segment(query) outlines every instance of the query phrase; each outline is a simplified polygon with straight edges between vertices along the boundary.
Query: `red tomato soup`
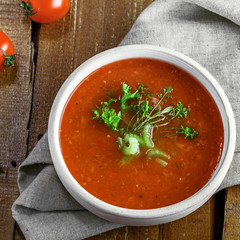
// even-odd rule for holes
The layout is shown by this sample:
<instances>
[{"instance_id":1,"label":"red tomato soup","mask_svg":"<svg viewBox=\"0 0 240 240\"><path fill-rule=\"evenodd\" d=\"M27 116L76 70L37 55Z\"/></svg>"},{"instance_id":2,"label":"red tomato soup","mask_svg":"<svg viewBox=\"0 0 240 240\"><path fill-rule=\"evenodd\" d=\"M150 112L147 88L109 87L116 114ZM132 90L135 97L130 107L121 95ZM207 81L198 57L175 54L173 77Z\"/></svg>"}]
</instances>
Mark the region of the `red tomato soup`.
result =
<instances>
[{"instance_id":1,"label":"red tomato soup","mask_svg":"<svg viewBox=\"0 0 240 240\"><path fill-rule=\"evenodd\" d=\"M92 195L105 202L120 207L132 209L152 209L167 206L181 201L191 196L203 187L211 177L219 162L223 146L224 134L222 121L220 113L212 97L196 79L183 70L171 64L161 61L150 59L129 59L112 63L102 67L91 74L78 86L70 97L63 112L60 127L60 142L62 154L68 168L72 175L82 187ZM154 146L162 150L169 155L166 166L159 164L158 159L146 157L146 154L139 154L126 164L121 164L124 156L117 142L119 132L114 131L103 123L94 118L92 110L111 98L119 99L122 95L122 83L131 86L131 92L135 92L141 83L155 96L162 92L162 88L172 87L171 97L164 102L162 106L176 105L180 101L189 112L187 118L173 120L172 126L189 125L199 133L191 140L180 134L166 134L165 128L154 128L153 133Z\"/></svg>"}]
</instances>

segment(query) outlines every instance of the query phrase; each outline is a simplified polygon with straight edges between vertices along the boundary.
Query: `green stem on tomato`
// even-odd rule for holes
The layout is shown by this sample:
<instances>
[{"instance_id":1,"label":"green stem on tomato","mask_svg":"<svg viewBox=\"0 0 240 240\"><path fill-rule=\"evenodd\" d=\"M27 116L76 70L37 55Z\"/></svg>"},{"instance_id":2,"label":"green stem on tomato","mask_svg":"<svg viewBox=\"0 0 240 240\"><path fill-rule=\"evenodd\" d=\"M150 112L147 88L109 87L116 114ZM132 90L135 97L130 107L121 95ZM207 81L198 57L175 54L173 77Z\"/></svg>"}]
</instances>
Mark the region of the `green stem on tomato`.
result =
<instances>
[{"instance_id":1,"label":"green stem on tomato","mask_svg":"<svg viewBox=\"0 0 240 240\"><path fill-rule=\"evenodd\" d=\"M19 2L19 6L25 10L26 10L26 15L29 16L36 15L34 14L38 13L39 9L34 12L33 13L34 10L29 3L28 3L24 1L23 0L20 4Z\"/></svg>"},{"instance_id":2,"label":"green stem on tomato","mask_svg":"<svg viewBox=\"0 0 240 240\"><path fill-rule=\"evenodd\" d=\"M5 55L4 59L5 57L4 65L7 69L8 68L11 66L15 66L14 63L15 59L15 55L14 54L9 56L7 54L1 47L0 49L3 53Z\"/></svg>"}]
</instances>

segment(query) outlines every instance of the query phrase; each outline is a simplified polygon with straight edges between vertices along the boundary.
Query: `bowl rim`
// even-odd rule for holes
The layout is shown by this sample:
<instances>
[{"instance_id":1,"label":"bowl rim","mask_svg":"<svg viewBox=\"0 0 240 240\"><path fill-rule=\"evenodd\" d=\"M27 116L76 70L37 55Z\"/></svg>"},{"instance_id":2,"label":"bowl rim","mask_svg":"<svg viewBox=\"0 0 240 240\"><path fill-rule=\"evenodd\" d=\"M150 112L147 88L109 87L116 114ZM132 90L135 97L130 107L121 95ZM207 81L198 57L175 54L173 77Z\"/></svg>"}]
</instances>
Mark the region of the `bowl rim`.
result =
<instances>
[{"instance_id":1,"label":"bowl rim","mask_svg":"<svg viewBox=\"0 0 240 240\"><path fill-rule=\"evenodd\" d=\"M150 219L174 215L178 212L186 211L194 205L199 205L199 202L206 202L215 192L222 182L231 164L234 152L236 141L236 130L235 121L231 105L225 93L215 78L204 68L197 62L181 53L173 50L157 46L142 44L140 45L129 45L113 48L100 53L92 57L79 66L66 80L60 89L55 99L50 112L48 127L48 139L49 147L55 169L62 183L72 196L86 208L91 211L91 206L102 211L106 215L113 215L121 217L133 218ZM164 53L176 58L180 59L190 65L202 74L213 86L219 95L223 103L228 119L228 125L229 139L225 157L215 175L211 177L207 184L201 188L198 192L183 201L164 207L152 209L146 209L142 210L134 209L130 209L118 207L105 202L95 197L85 190L73 177L67 167L62 156L59 141L59 127L61 119L59 116L62 114L66 101L62 107L61 102L68 95L67 100L73 91L68 92L71 84L77 86L85 77L80 80L77 80L79 75L90 65L95 63L106 57L122 52L129 52L133 51L152 51ZM81 199L76 199L75 192ZM134 58L133 56L128 58Z\"/></svg>"}]
</instances>

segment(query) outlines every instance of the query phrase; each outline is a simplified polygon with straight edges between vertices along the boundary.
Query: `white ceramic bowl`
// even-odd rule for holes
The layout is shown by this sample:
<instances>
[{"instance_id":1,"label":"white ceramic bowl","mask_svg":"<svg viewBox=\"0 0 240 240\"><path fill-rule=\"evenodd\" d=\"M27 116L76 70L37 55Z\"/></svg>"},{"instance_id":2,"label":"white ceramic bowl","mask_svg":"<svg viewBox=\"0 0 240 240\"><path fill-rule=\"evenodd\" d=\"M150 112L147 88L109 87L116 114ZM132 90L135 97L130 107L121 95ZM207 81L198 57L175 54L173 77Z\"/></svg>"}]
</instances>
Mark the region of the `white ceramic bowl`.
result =
<instances>
[{"instance_id":1,"label":"white ceramic bowl","mask_svg":"<svg viewBox=\"0 0 240 240\"><path fill-rule=\"evenodd\" d=\"M59 91L53 104L50 115L48 130L49 147L55 168L58 175L63 184L73 197L84 207L96 215L107 220L118 223L128 225L132 225L145 226L166 223L183 217L197 209L202 205L213 195L220 185L224 178L230 166L234 152L236 137L236 130L234 117L231 106L224 92L218 83L210 73L200 65L193 60L180 53L167 49L155 46L145 45L131 45L111 49L97 55L88 60L76 69L67 79ZM84 78L97 69L107 64L120 60L131 58L149 58L162 60L173 64L185 70L201 82L209 92L217 104L223 121L224 129L224 146L222 156L219 164L212 177L204 187L192 196L180 202L169 206L156 209L146 210L135 210L122 208L111 205L100 200L93 196L84 189L80 185L72 176L67 167L62 156L59 141L59 129L61 117L66 102L73 91Z\"/></svg>"}]
</instances>

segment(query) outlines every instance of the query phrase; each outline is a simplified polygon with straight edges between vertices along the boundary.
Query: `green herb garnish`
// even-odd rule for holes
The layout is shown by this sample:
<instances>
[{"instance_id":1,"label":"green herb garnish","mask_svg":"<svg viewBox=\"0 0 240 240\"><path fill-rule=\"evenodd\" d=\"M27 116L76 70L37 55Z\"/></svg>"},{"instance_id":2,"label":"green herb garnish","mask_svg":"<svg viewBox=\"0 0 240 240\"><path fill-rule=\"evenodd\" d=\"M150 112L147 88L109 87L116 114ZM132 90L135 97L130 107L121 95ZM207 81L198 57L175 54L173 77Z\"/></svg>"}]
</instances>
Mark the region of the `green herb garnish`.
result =
<instances>
[{"instance_id":1,"label":"green herb garnish","mask_svg":"<svg viewBox=\"0 0 240 240\"><path fill-rule=\"evenodd\" d=\"M34 10L29 3L28 3L24 1L23 0L20 4L19 2L19 6L25 10L26 11L26 15L28 16L32 16L38 13L39 9L34 12L33 13Z\"/></svg>"},{"instance_id":2,"label":"green herb garnish","mask_svg":"<svg viewBox=\"0 0 240 240\"><path fill-rule=\"evenodd\" d=\"M111 99L107 102L103 102L102 107L103 108L97 107L97 110L95 110L91 111L95 114L95 118L94 116L93 119L97 119L101 122L103 120L105 124L111 128L112 130L117 131L118 131L117 127L119 122L121 119L121 112L120 110L117 114L115 110L116 109L111 108L110 110L110 104L113 102L117 102L117 99Z\"/></svg>"},{"instance_id":3,"label":"green herb garnish","mask_svg":"<svg viewBox=\"0 0 240 240\"><path fill-rule=\"evenodd\" d=\"M164 106L167 104L167 100L171 98L172 87L170 86L161 89L161 93L154 97L143 84L140 84L135 92L131 92L131 87L124 83L122 85L122 90L123 94L120 100L115 99L111 99L107 102L103 102L101 107L97 107L97 109L92 111L95 115L92 119L97 119L104 122L106 126L110 127L114 131L118 132L118 144L119 148L125 156L124 164L130 162L132 158L131 156L135 156L141 153L141 149L145 149L144 152L148 158L155 158L157 162L163 166L167 165L166 161L171 157L163 151L155 147L153 139L153 132L155 128L162 128L163 137L175 135L183 135L190 140L194 139L198 132L191 127L182 124L178 127L171 127L172 120L176 119L182 120L187 118L189 112L180 101L174 106ZM115 109L109 107L113 102L120 105L119 106L121 110L117 113ZM130 120L126 122L124 119L122 119L123 114L128 115Z\"/></svg>"},{"instance_id":4,"label":"green herb garnish","mask_svg":"<svg viewBox=\"0 0 240 240\"><path fill-rule=\"evenodd\" d=\"M138 93L138 89L136 92L132 93L131 92L131 87L129 86L125 83L123 83L122 88L124 94L123 95L120 101L121 103L121 110L124 111L132 107L131 106L130 104L127 104L127 101L131 99L136 99L140 98L140 94Z\"/></svg>"},{"instance_id":5,"label":"green herb garnish","mask_svg":"<svg viewBox=\"0 0 240 240\"><path fill-rule=\"evenodd\" d=\"M194 138L198 133L197 131L192 128L188 126L184 127L182 124L181 127L179 131L177 131L177 134L182 134L186 136L184 137L190 140L194 139Z\"/></svg>"},{"instance_id":6,"label":"green herb garnish","mask_svg":"<svg viewBox=\"0 0 240 240\"><path fill-rule=\"evenodd\" d=\"M189 112L183 105L180 101L175 108L174 106L171 111L172 116L174 116L171 118L176 118L178 116L182 118L187 118L187 115Z\"/></svg>"}]
</instances>

